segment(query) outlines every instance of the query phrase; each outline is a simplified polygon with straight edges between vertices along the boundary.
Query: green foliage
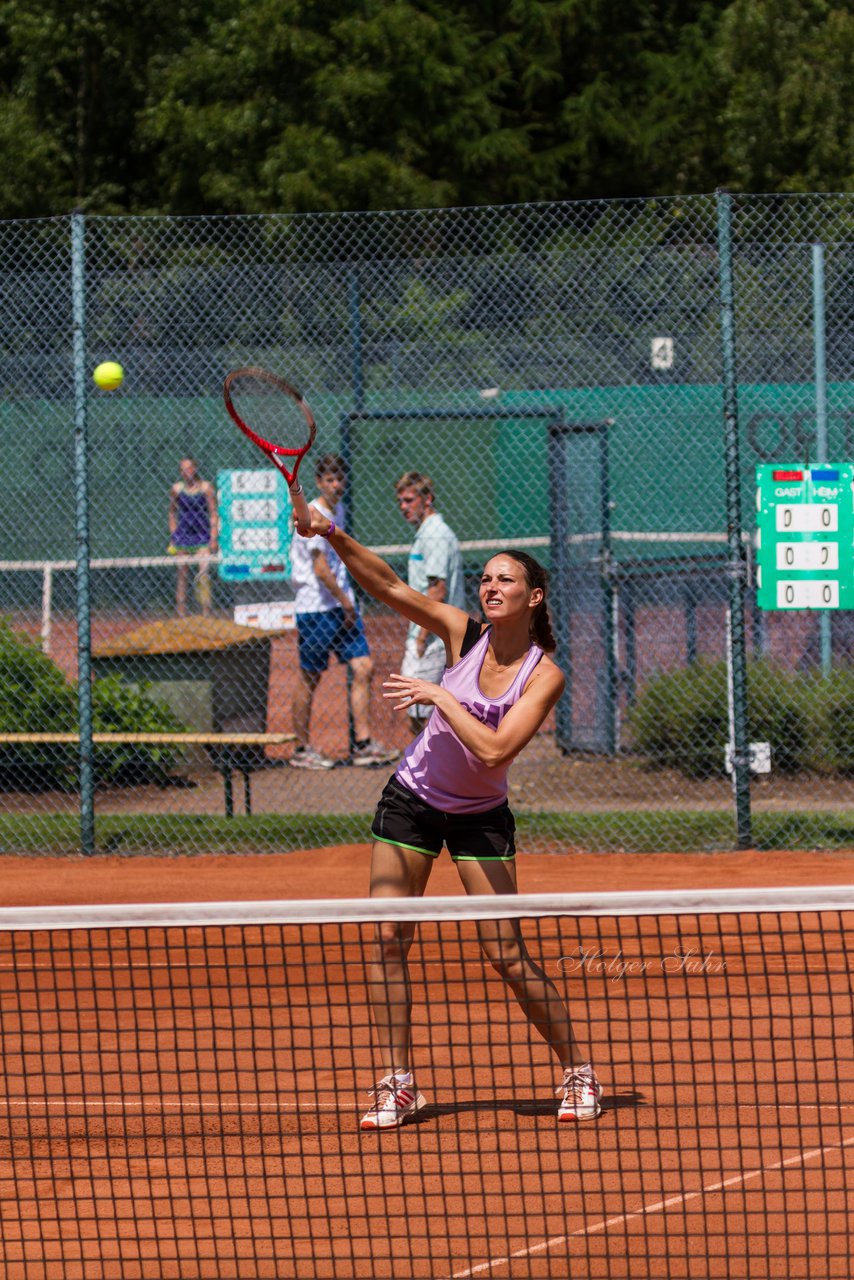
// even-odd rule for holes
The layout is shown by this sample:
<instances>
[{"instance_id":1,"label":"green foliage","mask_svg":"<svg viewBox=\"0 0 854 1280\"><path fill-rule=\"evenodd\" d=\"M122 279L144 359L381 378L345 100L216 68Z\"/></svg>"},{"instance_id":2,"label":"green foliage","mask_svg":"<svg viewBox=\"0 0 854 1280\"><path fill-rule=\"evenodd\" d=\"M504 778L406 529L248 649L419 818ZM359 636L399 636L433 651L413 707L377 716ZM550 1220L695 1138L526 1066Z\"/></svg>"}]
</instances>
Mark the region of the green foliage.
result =
<instances>
[{"instance_id":1,"label":"green foliage","mask_svg":"<svg viewBox=\"0 0 854 1280\"><path fill-rule=\"evenodd\" d=\"M75 207L101 212L216 213L431 207L712 190L719 185L769 190L846 189L853 179L848 91L854 70L854 16L821 0L621 0L497 0L364 0L358 7L344 0L144 0L130 7L110 0L0 0L0 141L7 140L0 184L0 217L58 214Z\"/></svg>"},{"instance_id":2,"label":"green foliage","mask_svg":"<svg viewBox=\"0 0 854 1280\"><path fill-rule=\"evenodd\" d=\"M140 733L181 732L186 728L165 703L151 699L147 694L147 685L129 687L116 675L95 681L93 685L93 732ZM108 747L101 745L95 749L96 774L99 780L116 784L148 781L162 777L172 768L176 759L176 748L167 746L118 745Z\"/></svg>"},{"instance_id":3,"label":"green foliage","mask_svg":"<svg viewBox=\"0 0 854 1280\"><path fill-rule=\"evenodd\" d=\"M41 127L30 102L0 95L0 152L6 157L14 157L14 162L0 166L0 211L5 218L24 217L35 209L64 208L66 204L59 177L64 164L62 145L56 134Z\"/></svg>"},{"instance_id":4,"label":"green foliage","mask_svg":"<svg viewBox=\"0 0 854 1280\"><path fill-rule=\"evenodd\" d=\"M849 6L829 6L825 0L734 0L723 14L718 39L718 63L726 94L722 113L724 158L733 184L749 190L784 191L849 190L854 177L854 159L851 146L850 87L854 73L854 19Z\"/></svg>"},{"instance_id":5,"label":"green foliage","mask_svg":"<svg viewBox=\"0 0 854 1280\"><path fill-rule=\"evenodd\" d=\"M78 727L77 689L35 643L13 631L7 620L0 623L0 733L76 732ZM185 728L165 704L148 698L144 689L138 692L123 685L117 677L109 677L93 683L93 731L98 732L179 732ZM75 745L8 744L0 747L0 785L15 789L74 789L77 784L78 753ZM96 778L99 783L117 785L158 780L175 764L176 748L119 745L95 747L94 757Z\"/></svg>"},{"instance_id":6,"label":"green foliage","mask_svg":"<svg viewBox=\"0 0 854 1280\"><path fill-rule=\"evenodd\" d=\"M142 200L149 164L136 129L136 119L149 91L150 67L161 58L182 48L190 35L209 21L206 9L195 0L144 0L132 6L105 0L0 0L0 121L0 138L17 122L22 132L5 154L9 159L0 182L0 195L18 189L17 202L23 214L59 213L80 207L115 213ZM37 179L35 187L27 188L27 176ZM3 206L2 213L8 217L13 209Z\"/></svg>"},{"instance_id":7,"label":"green foliage","mask_svg":"<svg viewBox=\"0 0 854 1280\"><path fill-rule=\"evenodd\" d=\"M656 766L677 768L690 777L710 777L724 774L725 749L729 737L726 663L703 663L659 675L648 682L633 709L631 723L636 749ZM791 676L765 662L748 665L749 740L770 742L774 769L789 773L808 766L816 728L812 716L816 706L806 681Z\"/></svg>"},{"instance_id":8,"label":"green foliage","mask_svg":"<svg viewBox=\"0 0 854 1280\"><path fill-rule=\"evenodd\" d=\"M813 771L821 774L854 775L854 671L847 669L835 669L828 677L818 674L797 682L811 729L810 740L805 763Z\"/></svg>"},{"instance_id":9,"label":"green foliage","mask_svg":"<svg viewBox=\"0 0 854 1280\"><path fill-rule=\"evenodd\" d=\"M65 678L60 669L31 641L13 631L7 620L0 623L0 732L70 732L76 728L76 702L74 688Z\"/></svg>"}]
</instances>

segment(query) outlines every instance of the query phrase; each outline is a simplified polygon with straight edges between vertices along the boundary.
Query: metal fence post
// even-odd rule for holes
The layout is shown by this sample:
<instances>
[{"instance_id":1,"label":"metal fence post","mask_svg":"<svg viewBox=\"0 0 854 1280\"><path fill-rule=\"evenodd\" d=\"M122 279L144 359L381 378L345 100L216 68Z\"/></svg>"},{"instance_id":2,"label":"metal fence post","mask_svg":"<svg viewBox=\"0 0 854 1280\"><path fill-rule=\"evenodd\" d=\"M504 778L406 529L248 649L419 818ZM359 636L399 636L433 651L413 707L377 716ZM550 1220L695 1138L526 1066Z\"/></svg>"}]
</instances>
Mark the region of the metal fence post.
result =
<instances>
[{"instance_id":1,"label":"metal fence post","mask_svg":"<svg viewBox=\"0 0 854 1280\"><path fill-rule=\"evenodd\" d=\"M825 260L823 243L814 243L812 247L813 313L816 417L816 461L821 464L828 463L828 426L827 403L825 290ZM826 610L821 610L818 619L821 669L824 677L829 677L832 665L832 643L831 614Z\"/></svg>"},{"instance_id":2,"label":"metal fence post","mask_svg":"<svg viewBox=\"0 0 854 1280\"><path fill-rule=\"evenodd\" d=\"M551 610L557 646L556 659L566 675L566 688L555 710L557 746L566 754L574 745L573 718L572 585L572 563L570 553L570 494L567 476L567 448L571 436L597 436L599 463L599 553L598 557L603 653L603 674L605 698L604 729L602 751L613 756L619 748L619 704L617 662L618 584L612 551L610 467L608 432L614 420L592 423L567 422L562 415L548 424L548 480L551 566Z\"/></svg>"},{"instance_id":3,"label":"metal fence post","mask_svg":"<svg viewBox=\"0 0 854 1280\"><path fill-rule=\"evenodd\" d=\"M720 189L716 194L719 262L719 287L722 351L722 376L725 464L725 493L727 528L729 595L727 653L730 666L730 685L732 693L731 726L732 775L738 848L748 848L752 843L745 628L746 565L742 532L740 482L740 459L732 255L732 203L730 194Z\"/></svg>"},{"instance_id":4,"label":"metal fence post","mask_svg":"<svg viewBox=\"0 0 854 1280\"><path fill-rule=\"evenodd\" d=\"M358 272L354 269L349 274L348 286L351 351L353 402L354 411L362 411L365 407L362 338L361 303L361 290Z\"/></svg>"},{"instance_id":5,"label":"metal fence post","mask_svg":"<svg viewBox=\"0 0 854 1280\"><path fill-rule=\"evenodd\" d=\"M556 659L566 678L565 690L555 709L556 743L563 752L569 751L572 745L573 697L573 673L571 635L571 618L569 548L569 493L566 475L566 442L569 429L563 418L548 423L548 462L551 545L551 610L557 644Z\"/></svg>"},{"instance_id":6,"label":"metal fence post","mask_svg":"<svg viewBox=\"0 0 854 1280\"><path fill-rule=\"evenodd\" d=\"M359 413L365 409L361 304L361 289L358 271L354 269L348 274L348 289L353 403L353 409ZM351 418L345 414L341 423L341 453L350 480L352 480L352 449ZM352 756L356 741L352 710L352 691L353 677L349 662L346 667L346 675L349 751ZM353 485L349 482L343 498L347 530L353 532Z\"/></svg>"},{"instance_id":7,"label":"metal fence post","mask_svg":"<svg viewBox=\"0 0 854 1280\"><path fill-rule=\"evenodd\" d=\"M603 633L606 707L605 726L605 750L608 755L615 755L619 747L619 703L617 654L619 601L611 537L611 498L609 444L609 429L614 423L610 420L602 425L598 431L600 482L600 531L601 541L600 558L603 596Z\"/></svg>"},{"instance_id":8,"label":"metal fence post","mask_svg":"<svg viewBox=\"0 0 854 1280\"><path fill-rule=\"evenodd\" d=\"M71 214L71 252L75 445L76 583L79 745L81 850L86 856L95 852L94 809L94 769L92 724L91 621L89 567L88 441L85 320L85 219L82 213Z\"/></svg>"},{"instance_id":9,"label":"metal fence post","mask_svg":"<svg viewBox=\"0 0 854 1280\"><path fill-rule=\"evenodd\" d=\"M347 530L352 533L354 526L354 494L352 482L353 450L352 414L361 413L365 408L361 306L361 290L358 272L353 268L348 277L349 330L351 351L352 413L342 413L339 423L340 451L349 480L343 499Z\"/></svg>"}]
</instances>

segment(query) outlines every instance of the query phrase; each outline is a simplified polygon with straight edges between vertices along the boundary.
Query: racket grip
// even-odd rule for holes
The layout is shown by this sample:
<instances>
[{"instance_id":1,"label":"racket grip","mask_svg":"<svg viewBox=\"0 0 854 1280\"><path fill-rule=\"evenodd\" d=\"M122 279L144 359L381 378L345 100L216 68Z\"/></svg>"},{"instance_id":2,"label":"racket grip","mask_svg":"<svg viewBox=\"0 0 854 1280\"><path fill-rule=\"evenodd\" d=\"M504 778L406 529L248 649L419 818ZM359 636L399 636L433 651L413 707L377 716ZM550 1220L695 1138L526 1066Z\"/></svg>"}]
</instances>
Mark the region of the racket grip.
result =
<instances>
[{"instance_id":1,"label":"racket grip","mask_svg":"<svg viewBox=\"0 0 854 1280\"><path fill-rule=\"evenodd\" d=\"M301 484L288 485L293 510L297 520L297 527L300 532L307 532L311 527L311 515Z\"/></svg>"}]
</instances>

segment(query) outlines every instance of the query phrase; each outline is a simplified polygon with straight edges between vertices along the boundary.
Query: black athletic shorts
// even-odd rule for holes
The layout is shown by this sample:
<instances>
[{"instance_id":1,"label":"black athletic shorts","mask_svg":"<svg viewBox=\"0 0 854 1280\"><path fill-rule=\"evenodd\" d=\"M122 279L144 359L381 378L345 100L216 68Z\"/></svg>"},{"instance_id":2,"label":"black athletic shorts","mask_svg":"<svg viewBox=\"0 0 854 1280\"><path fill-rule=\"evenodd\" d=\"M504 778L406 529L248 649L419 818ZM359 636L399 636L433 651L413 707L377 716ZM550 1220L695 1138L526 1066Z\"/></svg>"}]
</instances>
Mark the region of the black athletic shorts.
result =
<instances>
[{"instance_id":1,"label":"black athletic shorts","mask_svg":"<svg viewBox=\"0 0 854 1280\"><path fill-rule=\"evenodd\" d=\"M420 799L393 776L386 785L379 801L372 827L372 836L381 841L436 857L445 843L454 861L466 860L483 861L491 860L504 861L512 860L515 855L515 820L507 802L488 811L475 813L448 813L435 809Z\"/></svg>"}]
</instances>

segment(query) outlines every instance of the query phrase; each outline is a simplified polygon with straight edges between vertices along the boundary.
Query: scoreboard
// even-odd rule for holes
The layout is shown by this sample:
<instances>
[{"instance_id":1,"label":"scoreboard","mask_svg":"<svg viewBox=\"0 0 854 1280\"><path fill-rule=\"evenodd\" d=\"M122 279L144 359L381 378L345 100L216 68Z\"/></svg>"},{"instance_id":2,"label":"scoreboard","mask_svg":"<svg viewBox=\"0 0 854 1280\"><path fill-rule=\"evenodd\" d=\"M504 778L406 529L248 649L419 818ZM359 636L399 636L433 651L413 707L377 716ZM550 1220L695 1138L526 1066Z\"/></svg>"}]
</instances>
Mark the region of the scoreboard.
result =
<instances>
[{"instance_id":1,"label":"scoreboard","mask_svg":"<svg viewBox=\"0 0 854 1280\"><path fill-rule=\"evenodd\" d=\"M284 579L290 576L290 545L293 530L290 499L284 478L276 469L271 468L263 470L235 470L219 472L217 479L217 496L220 526L220 555L219 576L225 580Z\"/></svg>"},{"instance_id":2,"label":"scoreboard","mask_svg":"<svg viewBox=\"0 0 854 1280\"><path fill-rule=\"evenodd\" d=\"M854 467L850 464L826 464L798 467L764 464L756 468L757 535L757 604L765 610L833 610L854 608Z\"/></svg>"}]
</instances>

